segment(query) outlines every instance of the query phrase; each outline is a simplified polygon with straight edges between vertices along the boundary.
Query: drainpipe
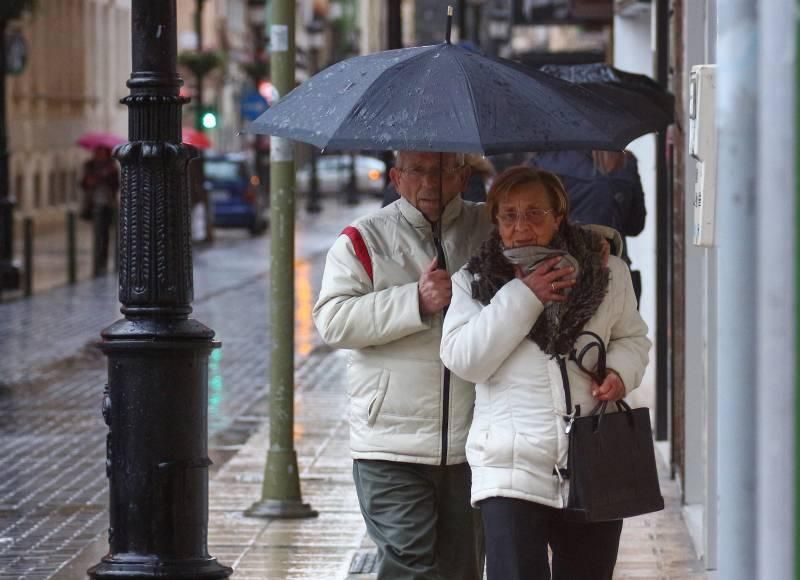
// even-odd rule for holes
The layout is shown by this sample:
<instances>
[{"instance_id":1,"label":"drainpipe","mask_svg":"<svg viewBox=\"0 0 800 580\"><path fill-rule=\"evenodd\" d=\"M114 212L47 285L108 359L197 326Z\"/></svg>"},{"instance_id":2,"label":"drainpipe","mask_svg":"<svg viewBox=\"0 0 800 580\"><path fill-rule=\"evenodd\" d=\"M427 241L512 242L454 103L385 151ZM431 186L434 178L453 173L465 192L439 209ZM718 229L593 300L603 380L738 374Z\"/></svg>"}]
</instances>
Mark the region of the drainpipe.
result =
<instances>
[{"instance_id":1,"label":"drainpipe","mask_svg":"<svg viewBox=\"0 0 800 580\"><path fill-rule=\"evenodd\" d=\"M667 154L666 131L660 131L656 137L656 333L655 339L656 371L655 437L659 441L665 441L669 438L670 408L669 396L671 389L672 351L669 332L671 317L672 291L672 222L673 200L667 168ZM663 89L668 89L669 59L669 0L658 0L656 4L656 72L655 79Z\"/></svg>"},{"instance_id":2,"label":"drainpipe","mask_svg":"<svg viewBox=\"0 0 800 580\"><path fill-rule=\"evenodd\" d=\"M796 571L800 570L800 523L800 498L798 492L800 488L800 479L798 467L800 463L800 373L795 372L793 382L795 395L794 408L795 425L794 454L794 462L795 470L793 479L794 485L794 528L792 536L794 540L794 567ZM800 235L796 232L800 231L800 203L795 203L794 262L794 273L795 283L794 287L795 321L795 337L800 333L800 308L796 308L800 301ZM800 19L795 15L795 77L794 81L796 93L795 98L794 123L795 131L800 131L800 75ZM795 200L800 199L800 148L795 143L795 185L793 189L795 194ZM794 340L794 361L800 360L800 341Z\"/></svg>"},{"instance_id":3,"label":"drainpipe","mask_svg":"<svg viewBox=\"0 0 800 580\"><path fill-rule=\"evenodd\" d=\"M757 8L751 0L720 0L718 14L718 66L717 115L719 143L717 232L718 252L717 381L719 392L717 403L719 451L718 456L718 506L710 505L710 509L718 508L719 518L718 555L719 577L728 580L752 580L756 575L756 434L754 412L757 403L756 366L756 280L759 275L755 240L758 229L755 192L757 159L758 47Z\"/></svg>"},{"instance_id":4,"label":"drainpipe","mask_svg":"<svg viewBox=\"0 0 800 580\"><path fill-rule=\"evenodd\" d=\"M794 163L795 145L795 126L784 121L794 114L795 89L792 79L795 72L795 22L786 16L796 10L794 0L761 0L759 4L758 57L759 92L758 99L758 156L756 165L759 169L757 193L757 305L757 379L755 392L757 397L757 511L757 577L773 580L790 580L794 578L794 463L795 337L794 318L796 310L795 301L787 298L795 295L793 254L796 234L794 215L796 207Z\"/></svg>"}]
</instances>

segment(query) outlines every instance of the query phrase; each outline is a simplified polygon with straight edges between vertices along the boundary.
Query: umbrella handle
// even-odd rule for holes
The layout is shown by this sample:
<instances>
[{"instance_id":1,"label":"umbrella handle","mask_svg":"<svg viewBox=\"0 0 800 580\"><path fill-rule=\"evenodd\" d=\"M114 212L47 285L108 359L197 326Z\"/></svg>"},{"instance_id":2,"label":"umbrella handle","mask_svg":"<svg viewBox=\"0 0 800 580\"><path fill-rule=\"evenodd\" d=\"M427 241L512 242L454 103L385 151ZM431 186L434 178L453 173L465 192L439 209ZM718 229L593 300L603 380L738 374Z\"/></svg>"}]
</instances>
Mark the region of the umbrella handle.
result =
<instances>
[{"instance_id":1,"label":"umbrella handle","mask_svg":"<svg viewBox=\"0 0 800 580\"><path fill-rule=\"evenodd\" d=\"M438 219L433 226L434 239L437 253L437 269L442 270L446 270L446 260L443 247L442 232L442 223L444 211L443 200L443 174L444 152L439 152L439 178L438 182L439 208L439 214ZM452 19L452 7L448 7L448 26Z\"/></svg>"},{"instance_id":2,"label":"umbrella handle","mask_svg":"<svg viewBox=\"0 0 800 580\"><path fill-rule=\"evenodd\" d=\"M447 8L447 13L446 32L445 41L447 44L451 44L451 35L453 15L453 6L449 5Z\"/></svg>"}]
</instances>

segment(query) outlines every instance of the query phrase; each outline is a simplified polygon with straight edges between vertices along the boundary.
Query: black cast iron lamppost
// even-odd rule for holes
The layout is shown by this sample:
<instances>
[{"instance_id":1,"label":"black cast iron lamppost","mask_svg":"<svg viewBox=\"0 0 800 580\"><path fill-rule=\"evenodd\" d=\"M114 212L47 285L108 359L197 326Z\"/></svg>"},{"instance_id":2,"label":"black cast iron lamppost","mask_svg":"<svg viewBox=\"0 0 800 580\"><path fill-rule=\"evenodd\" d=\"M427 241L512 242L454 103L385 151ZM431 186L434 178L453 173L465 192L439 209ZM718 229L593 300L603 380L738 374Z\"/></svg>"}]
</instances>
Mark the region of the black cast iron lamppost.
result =
<instances>
[{"instance_id":1,"label":"black cast iron lamppost","mask_svg":"<svg viewBox=\"0 0 800 580\"><path fill-rule=\"evenodd\" d=\"M132 49L133 71L128 84L131 94L122 101L129 107L129 142L116 150L122 169L119 294L124 318L103 331L102 349L109 359L108 387L103 402L103 415L109 427L106 468L110 483L109 553L87 573L92 579L147 578L172 579L224 579L232 573L207 553L208 512L207 395L209 353L216 345L213 330L190 318L193 284L190 224L190 166L198 157L197 149L181 143L181 109L186 100L178 95L182 81L176 71L176 0L132 0Z\"/></svg>"}]
</instances>

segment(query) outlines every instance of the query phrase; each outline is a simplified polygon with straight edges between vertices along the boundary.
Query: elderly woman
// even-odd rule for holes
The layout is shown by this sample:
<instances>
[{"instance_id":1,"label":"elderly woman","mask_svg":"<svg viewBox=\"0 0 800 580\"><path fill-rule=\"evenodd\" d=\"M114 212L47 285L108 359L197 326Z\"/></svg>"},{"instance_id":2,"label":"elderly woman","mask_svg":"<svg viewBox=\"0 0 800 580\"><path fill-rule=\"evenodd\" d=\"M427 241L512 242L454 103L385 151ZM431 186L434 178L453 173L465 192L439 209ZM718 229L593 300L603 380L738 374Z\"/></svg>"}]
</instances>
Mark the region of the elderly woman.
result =
<instances>
[{"instance_id":1,"label":"elderly woman","mask_svg":"<svg viewBox=\"0 0 800 580\"><path fill-rule=\"evenodd\" d=\"M467 442L467 457L472 470L471 502L481 509L486 539L488 580L549 579L548 544L553 552L553 578L564 580L598 580L612 578L623 522L575 523L565 517L569 407L587 413L600 401L618 400L640 384L647 363L650 345L645 324L638 312L628 269L622 260L612 255L605 264L599 235L567 223L568 199L559 179L552 174L527 167L514 167L499 175L488 193L487 208L496 229L474 257L454 276L452 301L444 323L441 357L445 365L460 377L477 384L474 416ZM597 334L606 346L607 375L592 380L568 355L586 344L585 330ZM568 406L562 370L567 376L570 402ZM592 370L592 361L582 360L582 368Z\"/></svg>"}]
</instances>

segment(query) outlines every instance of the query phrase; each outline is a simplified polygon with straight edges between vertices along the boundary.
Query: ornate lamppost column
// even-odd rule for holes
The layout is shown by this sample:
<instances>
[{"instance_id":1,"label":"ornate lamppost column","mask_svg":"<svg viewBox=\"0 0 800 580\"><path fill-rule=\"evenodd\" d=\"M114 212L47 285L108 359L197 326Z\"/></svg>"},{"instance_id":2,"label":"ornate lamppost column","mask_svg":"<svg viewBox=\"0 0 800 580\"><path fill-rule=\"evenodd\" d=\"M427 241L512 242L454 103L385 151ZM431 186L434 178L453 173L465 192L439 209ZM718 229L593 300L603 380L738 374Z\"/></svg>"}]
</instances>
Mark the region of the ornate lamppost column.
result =
<instances>
[{"instance_id":1,"label":"ornate lamppost column","mask_svg":"<svg viewBox=\"0 0 800 580\"><path fill-rule=\"evenodd\" d=\"M87 573L93 578L221 579L230 576L232 570L218 563L207 551L208 511L207 397L209 352L216 346L213 330L190 318L193 284L190 226L190 165L197 157L197 150L181 143L181 107L187 100L178 95L182 81L177 74L176 0L132 0L132 39L133 71L128 84L131 94L122 101L129 107L129 143L118 148L115 153L122 167L122 190L120 214L120 264L119 293L124 318L103 331L102 349L109 359L108 387L103 402L103 415L110 428L107 444L107 474L110 479L109 553Z\"/></svg>"}]
</instances>

